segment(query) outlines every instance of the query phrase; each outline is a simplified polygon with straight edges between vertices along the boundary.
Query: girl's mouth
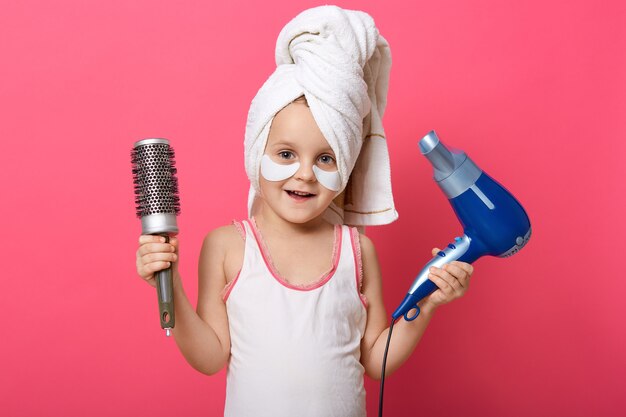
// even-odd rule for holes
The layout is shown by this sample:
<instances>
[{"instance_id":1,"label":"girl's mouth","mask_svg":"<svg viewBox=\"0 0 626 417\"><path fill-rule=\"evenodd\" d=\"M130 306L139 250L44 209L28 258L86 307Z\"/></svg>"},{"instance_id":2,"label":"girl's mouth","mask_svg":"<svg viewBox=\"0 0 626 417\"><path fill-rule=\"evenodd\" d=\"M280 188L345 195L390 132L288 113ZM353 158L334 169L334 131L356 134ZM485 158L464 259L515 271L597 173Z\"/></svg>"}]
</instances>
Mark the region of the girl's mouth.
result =
<instances>
[{"instance_id":1,"label":"girl's mouth","mask_svg":"<svg viewBox=\"0 0 626 417\"><path fill-rule=\"evenodd\" d=\"M315 194L313 194L305 192L297 191L285 190L290 197L297 201L305 201L315 196Z\"/></svg>"}]
</instances>

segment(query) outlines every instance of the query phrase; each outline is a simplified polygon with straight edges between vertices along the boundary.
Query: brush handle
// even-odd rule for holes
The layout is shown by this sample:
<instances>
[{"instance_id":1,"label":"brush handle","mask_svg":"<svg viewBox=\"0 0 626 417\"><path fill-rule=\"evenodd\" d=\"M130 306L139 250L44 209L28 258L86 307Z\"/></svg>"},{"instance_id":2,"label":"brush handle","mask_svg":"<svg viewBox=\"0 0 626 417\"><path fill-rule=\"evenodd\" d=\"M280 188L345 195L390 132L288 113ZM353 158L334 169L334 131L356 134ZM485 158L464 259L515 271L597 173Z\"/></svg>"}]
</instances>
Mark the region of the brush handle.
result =
<instances>
[{"instance_id":1,"label":"brush handle","mask_svg":"<svg viewBox=\"0 0 626 417\"><path fill-rule=\"evenodd\" d=\"M167 331L169 337L169 330L175 327L174 301L173 296L173 280L172 267L170 267L156 272L155 275L159 307L160 321L161 327ZM169 235L163 235L168 243L169 241Z\"/></svg>"}]
</instances>

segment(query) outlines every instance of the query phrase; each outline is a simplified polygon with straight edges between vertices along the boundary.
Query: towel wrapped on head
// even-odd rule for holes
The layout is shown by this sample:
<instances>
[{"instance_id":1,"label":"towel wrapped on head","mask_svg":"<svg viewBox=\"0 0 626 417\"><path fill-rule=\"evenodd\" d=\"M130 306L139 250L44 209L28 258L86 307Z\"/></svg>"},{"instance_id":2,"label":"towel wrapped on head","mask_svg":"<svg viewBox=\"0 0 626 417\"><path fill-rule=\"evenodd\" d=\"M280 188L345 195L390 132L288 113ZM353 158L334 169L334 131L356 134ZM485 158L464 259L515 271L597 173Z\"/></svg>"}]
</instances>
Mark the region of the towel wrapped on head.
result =
<instances>
[{"instance_id":1,"label":"towel wrapped on head","mask_svg":"<svg viewBox=\"0 0 626 417\"><path fill-rule=\"evenodd\" d=\"M389 157L382 119L386 104L391 59L388 43L379 33L370 15L360 11L345 10L335 6L321 6L303 11L286 25L278 36L275 53L277 68L258 91L250 106L245 135L245 166L251 185L248 204L249 215L252 215L255 199L259 193L259 170L274 115L301 96L305 97L318 127L335 153L341 184L338 194L324 215L329 222L359 226L390 224L398 217L392 195Z\"/></svg>"}]
</instances>

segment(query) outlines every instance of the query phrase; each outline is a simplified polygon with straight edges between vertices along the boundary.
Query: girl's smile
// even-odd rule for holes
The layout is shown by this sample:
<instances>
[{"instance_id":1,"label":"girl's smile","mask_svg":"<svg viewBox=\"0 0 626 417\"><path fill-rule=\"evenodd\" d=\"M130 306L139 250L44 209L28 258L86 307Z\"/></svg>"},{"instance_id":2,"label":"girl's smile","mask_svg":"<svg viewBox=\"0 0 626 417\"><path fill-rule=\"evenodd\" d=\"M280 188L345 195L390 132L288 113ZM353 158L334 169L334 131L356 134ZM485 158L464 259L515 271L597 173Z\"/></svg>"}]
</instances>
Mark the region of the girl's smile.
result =
<instances>
[{"instance_id":1,"label":"girl's smile","mask_svg":"<svg viewBox=\"0 0 626 417\"><path fill-rule=\"evenodd\" d=\"M298 202L302 202L307 201L315 197L315 194L302 191L292 190L285 190L288 195L296 201Z\"/></svg>"}]
</instances>

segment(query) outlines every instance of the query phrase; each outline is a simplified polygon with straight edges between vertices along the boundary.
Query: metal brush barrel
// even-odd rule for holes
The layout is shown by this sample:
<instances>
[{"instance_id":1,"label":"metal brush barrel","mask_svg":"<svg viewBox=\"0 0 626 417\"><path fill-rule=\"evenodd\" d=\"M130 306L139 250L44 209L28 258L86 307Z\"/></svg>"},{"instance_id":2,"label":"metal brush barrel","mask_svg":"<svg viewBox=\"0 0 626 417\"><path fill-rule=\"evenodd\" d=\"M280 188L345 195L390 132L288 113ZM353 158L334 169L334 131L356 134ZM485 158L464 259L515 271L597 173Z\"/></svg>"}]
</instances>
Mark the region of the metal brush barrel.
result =
<instances>
[{"instance_id":1,"label":"metal brush barrel","mask_svg":"<svg viewBox=\"0 0 626 417\"><path fill-rule=\"evenodd\" d=\"M141 140L135 143L131 153L135 188L135 201L137 208L137 216L141 218L142 234L148 234L164 236L169 243L169 236L175 235L179 232L175 217L180 213L180 206L173 149L171 148L167 139L154 138ZM175 324L172 267L155 272L161 327L169 333Z\"/></svg>"}]
</instances>

